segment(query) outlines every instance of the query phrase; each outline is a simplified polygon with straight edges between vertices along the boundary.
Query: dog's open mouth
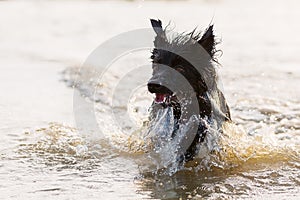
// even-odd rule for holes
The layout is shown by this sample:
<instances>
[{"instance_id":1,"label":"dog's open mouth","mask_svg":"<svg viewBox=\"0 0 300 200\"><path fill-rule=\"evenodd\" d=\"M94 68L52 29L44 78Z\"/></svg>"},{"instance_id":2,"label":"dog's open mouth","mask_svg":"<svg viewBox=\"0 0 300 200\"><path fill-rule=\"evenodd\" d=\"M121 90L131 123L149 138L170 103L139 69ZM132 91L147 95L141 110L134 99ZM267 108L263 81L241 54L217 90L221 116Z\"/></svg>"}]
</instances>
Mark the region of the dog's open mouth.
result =
<instances>
[{"instance_id":1,"label":"dog's open mouth","mask_svg":"<svg viewBox=\"0 0 300 200\"><path fill-rule=\"evenodd\" d=\"M176 95L172 94L165 94L159 93L155 93L155 97L154 102L157 104L164 104L168 105L172 103L172 102L176 102L178 101Z\"/></svg>"},{"instance_id":2,"label":"dog's open mouth","mask_svg":"<svg viewBox=\"0 0 300 200\"><path fill-rule=\"evenodd\" d=\"M148 91L156 95L155 96L154 102L157 104L163 104L168 105L172 103L170 102L177 102L177 98L175 94L171 90L164 86L157 84L149 83L148 86Z\"/></svg>"},{"instance_id":3,"label":"dog's open mouth","mask_svg":"<svg viewBox=\"0 0 300 200\"><path fill-rule=\"evenodd\" d=\"M155 96L156 94L155 99L155 103L159 103L157 104L163 103L167 103L169 101L170 97L170 95L166 94L156 93Z\"/></svg>"}]
</instances>

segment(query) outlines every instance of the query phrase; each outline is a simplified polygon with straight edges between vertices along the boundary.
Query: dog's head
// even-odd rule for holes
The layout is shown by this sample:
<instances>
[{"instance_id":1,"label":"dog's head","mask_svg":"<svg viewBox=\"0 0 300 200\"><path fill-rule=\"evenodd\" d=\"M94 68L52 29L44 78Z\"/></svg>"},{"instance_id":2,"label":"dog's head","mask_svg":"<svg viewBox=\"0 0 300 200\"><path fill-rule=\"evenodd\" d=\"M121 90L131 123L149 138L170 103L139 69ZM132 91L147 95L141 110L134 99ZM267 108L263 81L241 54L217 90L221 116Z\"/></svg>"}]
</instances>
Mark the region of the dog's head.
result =
<instances>
[{"instance_id":1,"label":"dog's head","mask_svg":"<svg viewBox=\"0 0 300 200\"><path fill-rule=\"evenodd\" d=\"M155 47L152 53L151 59L152 59L153 74L148 83L148 90L156 95L154 103L161 104L166 106L170 105L174 105L174 102L178 104L178 99L188 97L192 95L196 96L199 102L200 108L200 114L203 116L209 115L211 111L210 103L206 97L206 93L215 81L215 72L213 67L211 67L211 62L214 61L215 47L215 37L212 24L200 38L200 34L195 34L195 31L187 34L181 34L176 36L171 40L167 39L166 30L162 29L162 24L160 20L151 20L151 23L156 35L154 42Z\"/></svg>"}]
</instances>

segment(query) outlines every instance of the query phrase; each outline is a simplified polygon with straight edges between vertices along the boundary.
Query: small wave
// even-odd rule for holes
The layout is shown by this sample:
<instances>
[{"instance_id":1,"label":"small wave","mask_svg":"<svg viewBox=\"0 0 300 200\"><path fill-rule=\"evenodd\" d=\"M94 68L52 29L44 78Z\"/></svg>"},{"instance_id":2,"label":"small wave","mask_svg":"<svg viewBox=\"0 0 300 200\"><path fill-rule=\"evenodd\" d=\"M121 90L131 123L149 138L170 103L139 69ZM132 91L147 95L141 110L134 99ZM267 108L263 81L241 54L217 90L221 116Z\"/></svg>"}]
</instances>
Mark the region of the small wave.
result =
<instances>
[{"instance_id":1,"label":"small wave","mask_svg":"<svg viewBox=\"0 0 300 200\"><path fill-rule=\"evenodd\" d=\"M102 158L114 153L110 151L106 151L101 147L105 146L105 141L91 141L83 137L75 128L62 124L52 122L46 127L36 129L25 133L26 138L21 141L17 149L17 157L27 160L40 166L41 164L57 170L68 168L83 169L91 169L97 167Z\"/></svg>"}]
</instances>

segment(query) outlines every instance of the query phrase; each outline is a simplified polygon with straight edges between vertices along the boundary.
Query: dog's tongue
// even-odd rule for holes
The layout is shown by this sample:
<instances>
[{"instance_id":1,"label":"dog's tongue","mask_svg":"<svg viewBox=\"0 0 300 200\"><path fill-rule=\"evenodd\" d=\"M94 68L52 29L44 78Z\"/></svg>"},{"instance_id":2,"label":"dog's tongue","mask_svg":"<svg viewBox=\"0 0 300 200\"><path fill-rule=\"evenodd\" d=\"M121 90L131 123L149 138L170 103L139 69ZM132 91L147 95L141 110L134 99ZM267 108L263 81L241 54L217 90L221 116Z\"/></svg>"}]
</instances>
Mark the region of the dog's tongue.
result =
<instances>
[{"instance_id":1,"label":"dog's tongue","mask_svg":"<svg viewBox=\"0 0 300 200\"><path fill-rule=\"evenodd\" d=\"M162 94L156 93L156 96L155 101L158 103L162 103L164 101L165 95L166 94Z\"/></svg>"}]
</instances>

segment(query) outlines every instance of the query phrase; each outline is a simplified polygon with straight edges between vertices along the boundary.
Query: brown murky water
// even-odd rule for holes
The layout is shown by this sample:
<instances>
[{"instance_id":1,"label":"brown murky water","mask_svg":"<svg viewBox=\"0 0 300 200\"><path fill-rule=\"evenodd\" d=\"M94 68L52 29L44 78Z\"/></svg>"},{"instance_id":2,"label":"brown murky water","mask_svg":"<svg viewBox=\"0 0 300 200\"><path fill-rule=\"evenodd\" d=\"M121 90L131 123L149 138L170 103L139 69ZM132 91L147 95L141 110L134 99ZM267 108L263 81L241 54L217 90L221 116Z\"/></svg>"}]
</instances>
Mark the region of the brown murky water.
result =
<instances>
[{"instance_id":1,"label":"brown murky water","mask_svg":"<svg viewBox=\"0 0 300 200\"><path fill-rule=\"evenodd\" d=\"M1 68L0 131L2 138L0 145L0 199L100 199L281 199L298 199L300 195L300 105L299 87L300 83L299 52L300 41L297 35L300 31L298 23L300 4L296 1L193 1L155 1L151 2L137 1L130 2L113 1L41 1L23 2L5 1L0 3L1 28L0 35ZM91 74L81 74L83 82L81 86L74 89L66 86L72 85L77 69L93 49L110 37L135 28L149 27L149 17L158 17L165 21L172 20L179 31L191 30L195 26L206 27L213 15L216 31L223 41L220 47L225 52L219 60L223 66L220 70L226 96L232 111L232 117L235 125L225 124L225 132L219 140L220 151L210 153L200 159L186 165L184 169L170 176L157 169L145 153L135 150L143 143L138 136L145 126L141 123L147 115L147 109L153 97L145 91L145 87L137 88L130 97L128 104L117 107L116 112L121 115L128 109L132 111L130 116L138 122L138 127L127 127L127 134L120 133L101 119L107 119L108 100L112 98L111 85L122 76L117 70L107 73L104 84ZM105 138L98 137L98 133L83 133L75 128L73 109L73 93L79 91L85 95L85 101L94 101L97 118L105 131ZM125 64L129 66L148 63L149 50L128 55L112 65L117 69ZM97 95L88 93L89 88L100 85ZM146 67L142 78L147 80L151 74ZM124 93L115 96L118 103L123 102Z\"/></svg>"}]
</instances>

